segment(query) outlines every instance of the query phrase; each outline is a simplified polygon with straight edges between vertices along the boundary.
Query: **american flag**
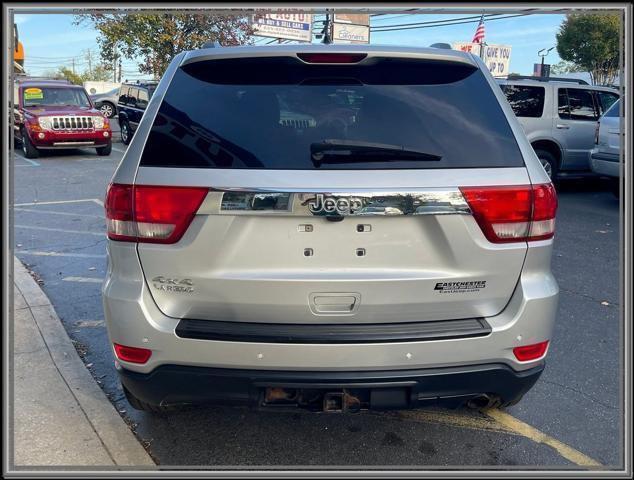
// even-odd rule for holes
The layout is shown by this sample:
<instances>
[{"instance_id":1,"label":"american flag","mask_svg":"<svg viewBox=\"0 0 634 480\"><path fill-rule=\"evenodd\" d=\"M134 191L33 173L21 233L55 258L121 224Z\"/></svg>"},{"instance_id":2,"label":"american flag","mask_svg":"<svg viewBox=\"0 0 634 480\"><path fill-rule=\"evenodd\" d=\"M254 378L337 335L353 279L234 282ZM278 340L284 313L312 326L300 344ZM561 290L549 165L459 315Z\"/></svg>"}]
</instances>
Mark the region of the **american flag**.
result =
<instances>
[{"instance_id":1,"label":"american flag","mask_svg":"<svg viewBox=\"0 0 634 480\"><path fill-rule=\"evenodd\" d=\"M473 38L472 43L482 43L484 40L485 35L484 16L482 15L475 33Z\"/></svg>"}]
</instances>

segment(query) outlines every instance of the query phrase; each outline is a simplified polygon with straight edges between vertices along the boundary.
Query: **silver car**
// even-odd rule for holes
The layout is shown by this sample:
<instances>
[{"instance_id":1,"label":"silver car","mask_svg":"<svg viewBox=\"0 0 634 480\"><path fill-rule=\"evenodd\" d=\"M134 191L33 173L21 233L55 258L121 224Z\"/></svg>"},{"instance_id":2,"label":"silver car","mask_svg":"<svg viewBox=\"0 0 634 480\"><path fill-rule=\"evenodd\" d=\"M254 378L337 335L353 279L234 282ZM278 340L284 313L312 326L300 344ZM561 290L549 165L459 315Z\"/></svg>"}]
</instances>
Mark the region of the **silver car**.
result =
<instances>
[{"instance_id":1,"label":"silver car","mask_svg":"<svg viewBox=\"0 0 634 480\"><path fill-rule=\"evenodd\" d=\"M118 114L117 105L119 97L119 87L118 87L107 92L93 95L89 96L98 110L99 109L103 115L107 118L112 118Z\"/></svg>"},{"instance_id":2,"label":"silver car","mask_svg":"<svg viewBox=\"0 0 634 480\"><path fill-rule=\"evenodd\" d=\"M102 293L106 323L124 392L133 407L156 412L195 403L245 404L260 408L298 407L320 411L352 411L432 405L483 407L514 404L534 385L543 370L557 310L558 287L550 268L557 202L555 191L503 94L479 57L453 50L349 45L290 45L284 46L210 48L178 54L169 65L107 190L106 205L109 265ZM290 115L304 122L286 122Z\"/></svg>"},{"instance_id":3,"label":"silver car","mask_svg":"<svg viewBox=\"0 0 634 480\"><path fill-rule=\"evenodd\" d=\"M613 178L612 187L613 192L618 198L619 194L620 162L620 155L622 138L624 134L621 122L620 107L620 100L612 105L596 124L595 133L595 146L590 152L590 161L592 169L596 174Z\"/></svg>"},{"instance_id":4,"label":"silver car","mask_svg":"<svg viewBox=\"0 0 634 480\"><path fill-rule=\"evenodd\" d=\"M518 78L499 81L529 141L550 177L592 174L588 157L589 152L593 147L594 131L597 119L620 97L618 91L607 87L591 86L581 80L550 78Z\"/></svg>"}]
</instances>

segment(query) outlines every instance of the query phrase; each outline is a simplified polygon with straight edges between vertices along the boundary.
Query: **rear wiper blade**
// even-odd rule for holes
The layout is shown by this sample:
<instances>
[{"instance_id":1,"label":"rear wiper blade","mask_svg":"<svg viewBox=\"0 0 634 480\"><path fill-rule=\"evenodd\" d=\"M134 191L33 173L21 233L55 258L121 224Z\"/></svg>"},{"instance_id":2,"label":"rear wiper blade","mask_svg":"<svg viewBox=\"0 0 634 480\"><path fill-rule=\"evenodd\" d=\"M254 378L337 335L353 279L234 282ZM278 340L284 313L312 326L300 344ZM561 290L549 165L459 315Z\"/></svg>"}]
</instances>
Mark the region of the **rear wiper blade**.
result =
<instances>
[{"instance_id":1,"label":"rear wiper blade","mask_svg":"<svg viewBox=\"0 0 634 480\"><path fill-rule=\"evenodd\" d=\"M318 167L322 164L329 163L388 162L392 160L421 161L440 161L442 156L410 148L400 145L396 145L350 140L328 139L311 144L311 158L314 165Z\"/></svg>"}]
</instances>

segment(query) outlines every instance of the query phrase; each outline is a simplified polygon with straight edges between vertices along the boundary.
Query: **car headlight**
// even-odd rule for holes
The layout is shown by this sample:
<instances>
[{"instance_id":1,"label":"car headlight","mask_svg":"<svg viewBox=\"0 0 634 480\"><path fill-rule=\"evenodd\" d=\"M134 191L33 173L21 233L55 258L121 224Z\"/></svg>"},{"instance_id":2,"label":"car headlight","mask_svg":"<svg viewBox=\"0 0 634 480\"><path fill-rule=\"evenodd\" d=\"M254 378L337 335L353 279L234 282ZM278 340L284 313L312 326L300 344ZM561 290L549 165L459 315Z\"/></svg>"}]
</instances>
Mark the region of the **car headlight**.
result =
<instances>
[{"instance_id":1,"label":"car headlight","mask_svg":"<svg viewBox=\"0 0 634 480\"><path fill-rule=\"evenodd\" d=\"M100 129L104 127L104 118L101 116L93 116L92 118L94 127L98 129Z\"/></svg>"},{"instance_id":2,"label":"car headlight","mask_svg":"<svg viewBox=\"0 0 634 480\"><path fill-rule=\"evenodd\" d=\"M51 130L53 127L53 122L52 117L39 117L38 120L39 126L43 129L47 130Z\"/></svg>"}]
</instances>

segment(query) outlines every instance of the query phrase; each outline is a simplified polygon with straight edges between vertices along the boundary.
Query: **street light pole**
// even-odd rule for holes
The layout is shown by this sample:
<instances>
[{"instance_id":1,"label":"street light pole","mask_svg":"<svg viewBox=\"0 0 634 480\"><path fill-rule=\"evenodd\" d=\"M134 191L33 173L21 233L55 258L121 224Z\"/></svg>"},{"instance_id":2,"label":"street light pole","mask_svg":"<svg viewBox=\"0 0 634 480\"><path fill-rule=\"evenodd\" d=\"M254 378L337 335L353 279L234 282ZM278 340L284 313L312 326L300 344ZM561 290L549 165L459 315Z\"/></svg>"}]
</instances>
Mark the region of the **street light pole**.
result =
<instances>
[{"instance_id":1,"label":"street light pole","mask_svg":"<svg viewBox=\"0 0 634 480\"><path fill-rule=\"evenodd\" d=\"M555 48L554 46L547 49L542 49L538 51L538 56L542 57L541 58L541 60L540 77L544 78L544 60L548 53ZM545 51L544 55L541 53Z\"/></svg>"}]
</instances>

